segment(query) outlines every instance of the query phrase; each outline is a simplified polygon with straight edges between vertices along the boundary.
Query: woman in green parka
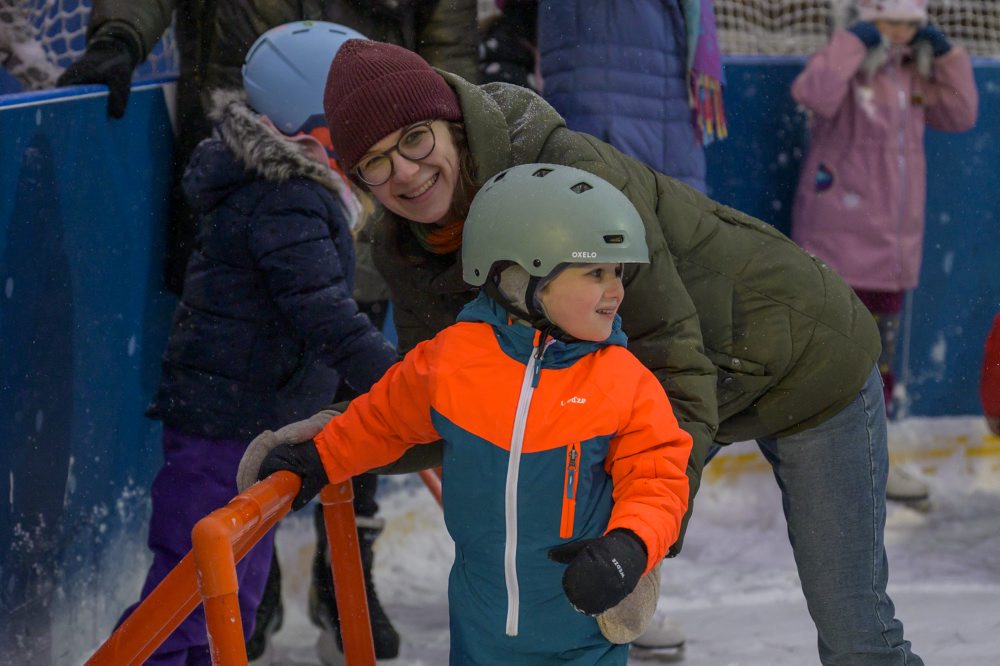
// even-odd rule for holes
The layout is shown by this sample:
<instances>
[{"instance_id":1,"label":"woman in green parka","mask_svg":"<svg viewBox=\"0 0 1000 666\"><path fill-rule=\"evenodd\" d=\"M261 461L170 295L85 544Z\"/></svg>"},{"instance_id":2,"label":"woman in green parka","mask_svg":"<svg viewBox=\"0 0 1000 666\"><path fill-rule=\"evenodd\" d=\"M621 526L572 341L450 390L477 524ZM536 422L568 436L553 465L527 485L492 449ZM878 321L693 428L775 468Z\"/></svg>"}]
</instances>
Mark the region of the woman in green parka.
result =
<instances>
[{"instance_id":1,"label":"woman in green parka","mask_svg":"<svg viewBox=\"0 0 1000 666\"><path fill-rule=\"evenodd\" d=\"M886 422L878 372L879 336L870 314L834 272L767 224L718 203L631 158L592 136L567 130L561 117L532 91L504 84L472 85L459 77L430 68L419 56L385 43L348 41L332 63L325 93L325 113L343 168L383 206L374 235L375 262L388 284L402 353L454 322L458 310L475 295L463 280L459 249L464 218L477 185L512 165L536 162L567 164L593 173L616 185L636 206L645 224L652 263L631 268L623 278L628 295L620 312L631 351L660 379L682 427L694 437L694 448L687 470L693 499L710 446L754 438L770 463L783 495L783 506L803 591L818 632L819 655L824 664L918 664L886 591L887 563L883 540L887 467Z\"/></svg>"}]
</instances>

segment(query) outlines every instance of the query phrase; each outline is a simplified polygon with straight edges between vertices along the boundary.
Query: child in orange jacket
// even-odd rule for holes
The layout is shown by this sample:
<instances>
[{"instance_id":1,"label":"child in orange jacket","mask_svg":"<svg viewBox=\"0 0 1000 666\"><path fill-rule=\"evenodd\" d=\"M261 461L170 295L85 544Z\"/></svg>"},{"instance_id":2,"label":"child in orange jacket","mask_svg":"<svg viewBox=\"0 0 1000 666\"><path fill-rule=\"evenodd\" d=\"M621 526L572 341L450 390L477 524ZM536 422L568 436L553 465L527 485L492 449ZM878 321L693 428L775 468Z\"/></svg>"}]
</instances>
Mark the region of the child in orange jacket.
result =
<instances>
[{"instance_id":1,"label":"child in orange jacket","mask_svg":"<svg viewBox=\"0 0 1000 666\"><path fill-rule=\"evenodd\" d=\"M285 468L303 476L303 486L292 507L302 507L325 485L397 460L407 448L444 439L443 486L445 521L456 548L449 586L452 663L535 663L626 664L628 645L612 643L600 618L633 591L642 576L655 568L677 538L689 495L685 469L693 440L678 424L658 379L627 351L617 312L622 300L625 264L649 263L642 222L635 208L617 188L589 173L567 166L528 164L507 169L486 183L473 201L463 232L462 257L464 280L483 289L452 326L417 347L309 443L278 446L261 464L259 479Z\"/></svg>"}]
</instances>

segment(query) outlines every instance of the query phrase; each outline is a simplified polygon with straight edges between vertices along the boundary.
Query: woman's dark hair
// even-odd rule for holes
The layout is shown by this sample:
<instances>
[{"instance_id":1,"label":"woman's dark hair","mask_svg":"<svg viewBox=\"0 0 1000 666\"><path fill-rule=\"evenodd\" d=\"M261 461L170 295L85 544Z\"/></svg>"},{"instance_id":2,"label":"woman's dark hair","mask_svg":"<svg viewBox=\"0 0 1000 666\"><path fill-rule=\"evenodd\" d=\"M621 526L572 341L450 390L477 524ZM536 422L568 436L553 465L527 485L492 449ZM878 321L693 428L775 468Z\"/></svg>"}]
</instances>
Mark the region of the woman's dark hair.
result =
<instances>
[{"instance_id":1,"label":"woman's dark hair","mask_svg":"<svg viewBox=\"0 0 1000 666\"><path fill-rule=\"evenodd\" d=\"M482 185L477 179L478 166L469 148L464 123L452 121L447 124L458 155L459 179L452 201L451 212L457 218L463 219L467 216L472 200Z\"/></svg>"}]
</instances>

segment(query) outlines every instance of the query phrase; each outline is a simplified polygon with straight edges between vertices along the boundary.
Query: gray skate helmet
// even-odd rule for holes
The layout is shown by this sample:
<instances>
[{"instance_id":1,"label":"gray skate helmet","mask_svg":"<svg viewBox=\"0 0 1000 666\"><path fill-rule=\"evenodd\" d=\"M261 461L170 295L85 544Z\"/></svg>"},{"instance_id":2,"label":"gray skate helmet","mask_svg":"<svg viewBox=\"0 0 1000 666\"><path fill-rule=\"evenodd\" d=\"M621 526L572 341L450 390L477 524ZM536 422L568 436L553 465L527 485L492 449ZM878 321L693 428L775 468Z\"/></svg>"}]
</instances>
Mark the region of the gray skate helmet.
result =
<instances>
[{"instance_id":1,"label":"gray skate helmet","mask_svg":"<svg viewBox=\"0 0 1000 666\"><path fill-rule=\"evenodd\" d=\"M540 284L567 265L582 263L650 263L642 219L629 199L609 182L588 172L564 165L535 163L515 166L499 173L485 183L473 200L465 222L462 245L463 280L474 286L483 286L510 311L521 317L527 309L527 320L538 326L545 317L534 305L534 294ZM529 276L523 297L511 303L510 293L498 293L499 272L512 264L520 266Z\"/></svg>"}]
</instances>

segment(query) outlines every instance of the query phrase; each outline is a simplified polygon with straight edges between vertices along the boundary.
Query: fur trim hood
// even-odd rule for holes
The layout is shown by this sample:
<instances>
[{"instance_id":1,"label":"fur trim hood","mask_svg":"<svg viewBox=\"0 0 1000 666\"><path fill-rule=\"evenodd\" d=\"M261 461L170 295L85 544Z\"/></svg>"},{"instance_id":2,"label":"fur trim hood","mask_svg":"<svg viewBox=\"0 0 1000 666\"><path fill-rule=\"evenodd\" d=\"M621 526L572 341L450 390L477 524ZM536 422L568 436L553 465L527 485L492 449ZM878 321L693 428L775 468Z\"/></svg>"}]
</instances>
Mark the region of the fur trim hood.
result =
<instances>
[{"instance_id":1,"label":"fur trim hood","mask_svg":"<svg viewBox=\"0 0 1000 666\"><path fill-rule=\"evenodd\" d=\"M212 140L220 139L238 161L243 163L246 168L273 182L282 182L294 177L305 177L316 181L333 191L339 192L346 187L329 167L316 161L310 154L306 144L290 139L264 124L262 117L248 106L245 94L237 90L218 90L212 93L208 116L216 125Z\"/></svg>"}]
</instances>

